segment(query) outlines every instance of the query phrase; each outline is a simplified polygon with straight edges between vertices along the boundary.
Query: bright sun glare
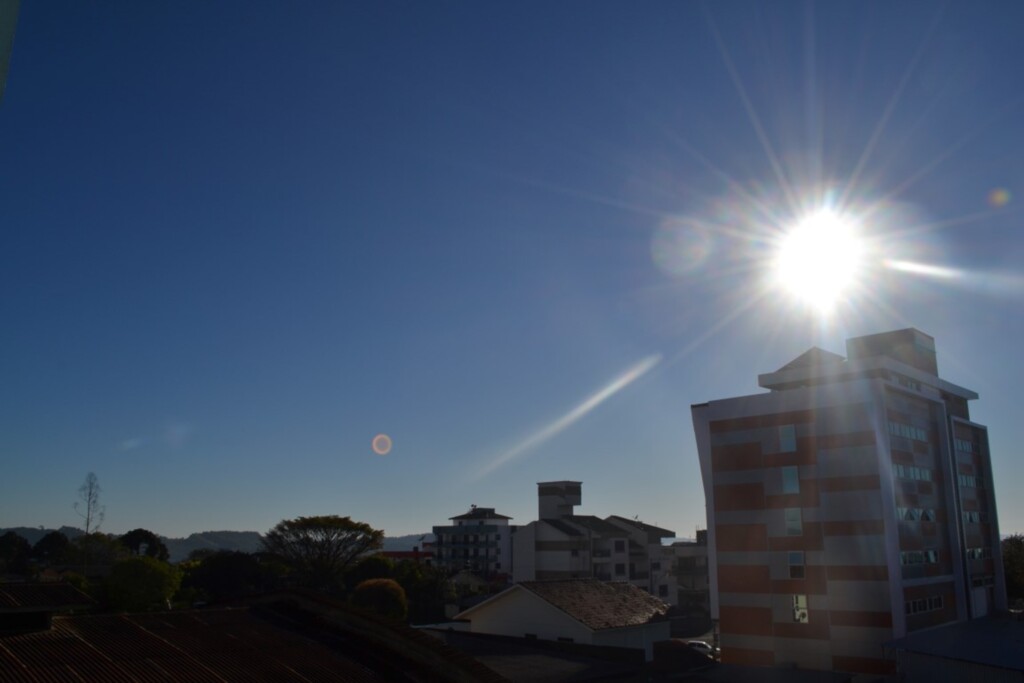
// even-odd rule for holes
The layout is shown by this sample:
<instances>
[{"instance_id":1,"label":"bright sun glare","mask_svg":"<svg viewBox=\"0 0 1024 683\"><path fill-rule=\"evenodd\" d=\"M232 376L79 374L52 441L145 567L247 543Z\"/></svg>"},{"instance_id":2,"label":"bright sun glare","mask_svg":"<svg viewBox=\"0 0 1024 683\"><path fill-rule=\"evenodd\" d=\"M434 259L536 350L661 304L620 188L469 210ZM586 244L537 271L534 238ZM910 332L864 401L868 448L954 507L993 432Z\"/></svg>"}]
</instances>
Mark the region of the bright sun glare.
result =
<instances>
[{"instance_id":1,"label":"bright sun glare","mask_svg":"<svg viewBox=\"0 0 1024 683\"><path fill-rule=\"evenodd\" d=\"M783 236L775 259L775 276L778 283L791 294L823 313L828 313L856 283L863 253L863 245L854 220L829 209L822 209L805 217Z\"/></svg>"}]
</instances>

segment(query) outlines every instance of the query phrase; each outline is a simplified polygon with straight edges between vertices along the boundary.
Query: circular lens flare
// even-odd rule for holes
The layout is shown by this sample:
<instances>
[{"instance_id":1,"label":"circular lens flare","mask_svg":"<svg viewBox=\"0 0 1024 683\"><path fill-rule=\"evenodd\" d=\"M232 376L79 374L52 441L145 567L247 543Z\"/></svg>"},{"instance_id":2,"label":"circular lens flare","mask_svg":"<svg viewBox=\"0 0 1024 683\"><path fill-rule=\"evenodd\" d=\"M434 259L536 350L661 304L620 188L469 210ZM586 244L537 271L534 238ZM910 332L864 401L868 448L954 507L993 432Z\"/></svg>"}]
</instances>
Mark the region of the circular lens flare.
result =
<instances>
[{"instance_id":1,"label":"circular lens flare","mask_svg":"<svg viewBox=\"0 0 1024 683\"><path fill-rule=\"evenodd\" d=\"M386 455L391 451L393 443L391 438L386 434L381 433L375 436L372 442L372 450L378 455Z\"/></svg>"},{"instance_id":2,"label":"circular lens flare","mask_svg":"<svg viewBox=\"0 0 1024 683\"><path fill-rule=\"evenodd\" d=\"M775 263L775 276L778 283L795 297L823 313L829 312L855 283L861 263L863 246L854 221L829 209L822 209L804 218L784 235L780 243Z\"/></svg>"}]
</instances>

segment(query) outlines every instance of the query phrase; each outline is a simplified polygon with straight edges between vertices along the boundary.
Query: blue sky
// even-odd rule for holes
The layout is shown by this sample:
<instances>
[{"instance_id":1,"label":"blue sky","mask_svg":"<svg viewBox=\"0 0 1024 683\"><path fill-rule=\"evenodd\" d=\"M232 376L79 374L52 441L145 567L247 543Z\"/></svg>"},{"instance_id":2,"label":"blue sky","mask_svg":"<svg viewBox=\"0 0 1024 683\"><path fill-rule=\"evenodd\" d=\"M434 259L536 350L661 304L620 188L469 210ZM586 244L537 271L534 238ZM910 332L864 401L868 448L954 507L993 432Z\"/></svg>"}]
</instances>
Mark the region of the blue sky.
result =
<instances>
[{"instance_id":1,"label":"blue sky","mask_svg":"<svg viewBox=\"0 0 1024 683\"><path fill-rule=\"evenodd\" d=\"M347 514L395 535L425 531L474 504L492 506L523 524L536 517L536 481L581 479L585 514L637 516L688 536L704 524L704 502L689 411L691 403L759 391L755 381L815 344L842 354L844 338L912 325L936 337L941 375L980 393L971 416L989 426L1003 533L1024 531L1024 472L1015 453L1024 436L1019 410L1024 178L1024 52L1017 35L1024 9L1016 2L630 3L133 3L24 2L0 114L0 297L0 526L76 524L72 503L87 471L98 475L112 533L142 526L171 537L214 528L264 531L284 517ZM858 217L869 252L859 281L827 316L772 285L769 262L779 235L822 200ZM942 267L941 276L889 268L893 260ZM390 454L377 456L370 445L379 432L394 439Z\"/></svg>"}]
</instances>

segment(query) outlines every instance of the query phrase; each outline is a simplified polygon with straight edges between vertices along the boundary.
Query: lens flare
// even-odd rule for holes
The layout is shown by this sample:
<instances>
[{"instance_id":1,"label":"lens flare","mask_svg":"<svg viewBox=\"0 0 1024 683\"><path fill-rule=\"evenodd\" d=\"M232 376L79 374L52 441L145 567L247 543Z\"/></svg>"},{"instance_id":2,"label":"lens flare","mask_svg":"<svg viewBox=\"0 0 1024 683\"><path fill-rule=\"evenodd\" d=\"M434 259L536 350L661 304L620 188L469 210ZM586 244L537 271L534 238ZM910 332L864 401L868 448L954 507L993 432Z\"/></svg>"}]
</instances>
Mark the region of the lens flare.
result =
<instances>
[{"instance_id":1,"label":"lens flare","mask_svg":"<svg viewBox=\"0 0 1024 683\"><path fill-rule=\"evenodd\" d=\"M650 371L662 361L662 354L655 354L638 362L601 389L585 399L581 403L502 454L479 470L473 479L479 480L510 461L537 447L560 433L585 416L604 402Z\"/></svg>"},{"instance_id":2,"label":"lens flare","mask_svg":"<svg viewBox=\"0 0 1024 683\"><path fill-rule=\"evenodd\" d=\"M382 433L375 436L372 441L372 450L378 455L386 455L391 451L393 443L391 437Z\"/></svg>"},{"instance_id":3,"label":"lens flare","mask_svg":"<svg viewBox=\"0 0 1024 683\"><path fill-rule=\"evenodd\" d=\"M1011 199L1011 195L1008 189L1002 188L994 188L988 195L988 204L994 208L1001 208L1007 205Z\"/></svg>"}]
</instances>

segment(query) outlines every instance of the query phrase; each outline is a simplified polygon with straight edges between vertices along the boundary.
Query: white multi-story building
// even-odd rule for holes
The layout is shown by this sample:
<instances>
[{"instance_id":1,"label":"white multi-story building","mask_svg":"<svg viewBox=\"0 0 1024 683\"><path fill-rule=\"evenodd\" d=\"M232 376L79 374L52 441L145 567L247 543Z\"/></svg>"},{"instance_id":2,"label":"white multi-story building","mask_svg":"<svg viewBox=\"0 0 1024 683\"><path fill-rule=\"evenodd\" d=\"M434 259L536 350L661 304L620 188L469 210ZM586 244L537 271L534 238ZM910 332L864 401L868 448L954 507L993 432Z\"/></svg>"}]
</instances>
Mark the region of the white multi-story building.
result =
<instances>
[{"instance_id":1,"label":"white multi-story building","mask_svg":"<svg viewBox=\"0 0 1024 683\"><path fill-rule=\"evenodd\" d=\"M677 601L671 556L662 544L662 539L675 537L674 532L641 522L616 516L603 519L595 516L574 514L574 508L582 502L581 481L553 481L538 483L538 520L517 528L514 538L513 555L513 582L593 577L605 581L629 582L673 605Z\"/></svg>"},{"instance_id":2,"label":"white multi-story building","mask_svg":"<svg viewBox=\"0 0 1024 683\"><path fill-rule=\"evenodd\" d=\"M486 579L503 579L508 577L512 568L512 534L515 528L509 525L510 517L496 513L495 508L486 508L473 505L467 513L450 518L452 526L435 526L432 531L436 538L435 547L435 559L437 566L446 568L453 573L468 570Z\"/></svg>"}]
</instances>

